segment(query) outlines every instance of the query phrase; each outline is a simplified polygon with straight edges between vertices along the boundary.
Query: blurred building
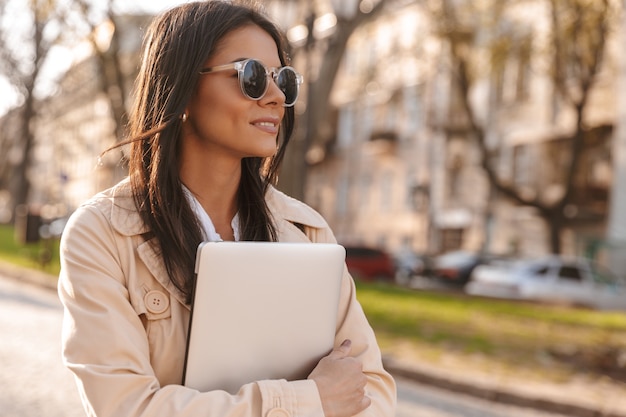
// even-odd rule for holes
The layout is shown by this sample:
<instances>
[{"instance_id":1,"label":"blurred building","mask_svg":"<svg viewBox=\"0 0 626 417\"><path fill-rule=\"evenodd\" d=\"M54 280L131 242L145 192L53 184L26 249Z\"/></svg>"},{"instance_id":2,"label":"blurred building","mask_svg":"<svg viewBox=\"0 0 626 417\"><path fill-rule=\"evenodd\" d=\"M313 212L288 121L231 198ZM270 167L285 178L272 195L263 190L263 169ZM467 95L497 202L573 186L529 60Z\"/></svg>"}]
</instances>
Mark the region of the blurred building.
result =
<instances>
[{"instance_id":1,"label":"blurred building","mask_svg":"<svg viewBox=\"0 0 626 417\"><path fill-rule=\"evenodd\" d=\"M607 231L607 247L609 248L608 263L614 270L626 270L626 257L622 249L626 244L626 198L626 152L626 54L622 53L619 62L619 79L616 90L618 114L612 149L612 157L614 161L613 181L611 189L609 216ZM616 43L622 46L626 44L626 0L622 0L621 22Z\"/></svg>"},{"instance_id":2,"label":"blurred building","mask_svg":"<svg viewBox=\"0 0 626 417\"><path fill-rule=\"evenodd\" d=\"M79 204L99 191L110 186L127 174L121 162L121 151L113 151L101 158L100 154L117 141L115 126L112 118L111 101L105 91L102 80L103 66L89 44L81 44L76 47L77 58L60 81L57 93L38 104L35 134L36 142L33 151L33 161L28 174L31 184L29 204L34 207L56 207L55 217L62 215L75 209ZM130 91L137 69L138 56L142 39L141 31L148 20L149 16L121 16L117 22L119 35L119 51L107 50L112 34L112 26L106 22L99 29L105 55L116 53L120 60L120 66L126 80L126 91ZM9 149L3 158L11 158L11 142L18 139L11 127L20 120L20 111L16 109L1 119L2 131L0 145Z\"/></svg>"},{"instance_id":3,"label":"blurred building","mask_svg":"<svg viewBox=\"0 0 626 417\"><path fill-rule=\"evenodd\" d=\"M391 2L384 15L357 30L351 37L334 90L333 104L337 109L337 129L333 143L326 149L313 149L306 200L327 218L341 242L379 246L394 252L407 247L419 252L438 253L459 249L528 255L546 254L550 251L548 225L533 208L516 204L492 188L481 165L482 153L472 137L455 82L450 57L450 45L437 33L438 26L420 4L409 2ZM527 1L509 9L496 24L482 28L467 46L478 59L487 59L488 40L504 33L509 43L497 70L476 71L471 101L477 118L484 129L490 151L498 155L496 164L498 175L528 197L533 193L547 202L558 199L563 193L562 182L576 116L566 105L555 98L547 53L551 20L547 2ZM612 181L611 139L617 114L615 62L624 52L612 37L584 117L588 127L580 169L574 175L573 197L566 209L567 225L561 239L564 253L583 254L591 243L605 237L609 192ZM476 17L460 15L460 22Z\"/></svg>"},{"instance_id":4,"label":"blurred building","mask_svg":"<svg viewBox=\"0 0 626 417\"><path fill-rule=\"evenodd\" d=\"M37 151L38 165L50 171L39 178L44 182L37 188L53 195L40 196L48 201L60 198L72 209L95 193L113 185L128 173L122 162L122 150L115 150L101 156L103 152L117 142L111 99L103 82L103 73L108 70L105 66L112 64L113 53L125 80L126 103L130 100L130 93L137 73L139 56L144 29L152 16L143 15L124 15L116 18L115 27L109 22L103 23L97 30L105 64L93 54L73 65L62 80L58 94L48 100L43 111L42 121L38 125L40 131ZM118 32L117 45L111 46L113 30ZM42 140L47 132L54 132L54 140Z\"/></svg>"},{"instance_id":5,"label":"blurred building","mask_svg":"<svg viewBox=\"0 0 626 417\"><path fill-rule=\"evenodd\" d=\"M333 91L332 102L336 129L329 144L312 148L307 158L310 164L306 201L325 215L340 242L379 246L394 252L405 248L432 254L458 249L527 255L548 253L548 227L533 208L517 205L492 189L481 164L481 151L472 137L455 82L448 41L443 40L431 15L424 10L421 2L392 1L381 17L357 29L350 39ZM544 1L529 0L510 10L495 26L486 26L470 47L478 58L486 55L484 40L497 35L498 31L515 34L497 71L477 71L471 102L485 131L490 149L497 152L498 175L531 194L540 190L544 199L561 194L562 169L572 127L572 113L554 98L545 53L551 19ZM42 104L38 122L32 200L38 203L63 203L71 210L96 192L115 183L125 173L116 150L100 161L99 154L116 140L109 101L96 80L100 71L96 57L89 57L71 66L57 94ZM614 173L611 157L613 129L617 116L615 59L624 57L623 47L613 38L585 118L589 127L579 172L575 173L575 195L567 209L573 219L564 236L564 252L581 253L591 241L605 238L607 224L609 192ZM119 21L123 62L129 85L134 80L143 28L148 17L128 17ZM312 2L268 1L268 9L285 29L293 33L307 24ZM331 11L355 6L353 1L327 0L318 9L319 30L313 34L321 41L332 28ZM309 77L315 76L310 67L321 58L319 49L295 53L295 66ZM18 117L12 112L0 121L4 137L9 135ZM10 151L1 151L0 158L10 158ZM1 150L10 143L0 139Z\"/></svg>"},{"instance_id":6,"label":"blurred building","mask_svg":"<svg viewBox=\"0 0 626 417\"><path fill-rule=\"evenodd\" d=\"M436 134L429 127L436 115L435 108L449 99L444 86L435 91L439 82L436 77L440 65L439 56L433 48L438 48L426 16L418 6L406 6L389 12L357 31L351 38L333 93L333 102L339 110L336 137L324 160L312 167L307 200L327 217L341 243L364 244L396 250L404 246L426 252L436 237L452 241L460 238L453 233L435 234L435 222L448 229L464 227L469 215L462 206L434 212L434 199L438 198L436 167L444 165L444 151L437 147Z\"/></svg>"}]
</instances>

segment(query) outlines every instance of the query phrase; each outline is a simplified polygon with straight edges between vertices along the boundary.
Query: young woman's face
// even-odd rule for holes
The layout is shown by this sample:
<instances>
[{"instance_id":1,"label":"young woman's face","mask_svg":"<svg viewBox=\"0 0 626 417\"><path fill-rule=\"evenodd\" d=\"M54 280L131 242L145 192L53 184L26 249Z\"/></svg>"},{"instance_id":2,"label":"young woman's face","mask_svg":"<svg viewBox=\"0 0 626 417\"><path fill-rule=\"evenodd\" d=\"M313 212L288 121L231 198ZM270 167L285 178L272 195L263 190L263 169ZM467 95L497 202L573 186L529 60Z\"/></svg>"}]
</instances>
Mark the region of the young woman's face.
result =
<instances>
[{"instance_id":1,"label":"young woman's face","mask_svg":"<svg viewBox=\"0 0 626 417\"><path fill-rule=\"evenodd\" d=\"M264 96L259 100L252 100L244 96L240 88L236 69L227 70L200 75L196 92L185 109L189 117L183 125L184 148L191 140L193 152L209 151L212 156L240 159L244 157L271 157L276 151L276 141L280 124L284 114L284 96L272 79L268 77L269 86ZM277 45L269 34L256 25L250 25L232 31L220 40L213 56L205 62L205 67L212 67L231 63L248 58L258 59L268 68L281 66Z\"/></svg>"}]
</instances>

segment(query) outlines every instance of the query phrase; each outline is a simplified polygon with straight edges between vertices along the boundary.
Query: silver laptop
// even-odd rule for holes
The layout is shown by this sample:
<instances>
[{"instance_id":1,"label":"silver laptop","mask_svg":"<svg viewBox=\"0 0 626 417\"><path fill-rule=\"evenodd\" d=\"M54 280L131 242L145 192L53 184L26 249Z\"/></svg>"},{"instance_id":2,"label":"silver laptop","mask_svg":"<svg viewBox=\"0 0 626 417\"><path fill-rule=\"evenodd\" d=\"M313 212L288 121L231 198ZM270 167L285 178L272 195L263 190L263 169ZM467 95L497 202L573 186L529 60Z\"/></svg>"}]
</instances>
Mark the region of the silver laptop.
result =
<instances>
[{"instance_id":1,"label":"silver laptop","mask_svg":"<svg viewBox=\"0 0 626 417\"><path fill-rule=\"evenodd\" d=\"M235 393L246 383L267 379L281 379L294 380L306 378L320 359L333 349L340 290L345 258L345 249L338 244L253 242L206 242L199 246L196 263L196 285L194 291L183 379L184 385L203 392L218 389Z\"/></svg>"}]
</instances>

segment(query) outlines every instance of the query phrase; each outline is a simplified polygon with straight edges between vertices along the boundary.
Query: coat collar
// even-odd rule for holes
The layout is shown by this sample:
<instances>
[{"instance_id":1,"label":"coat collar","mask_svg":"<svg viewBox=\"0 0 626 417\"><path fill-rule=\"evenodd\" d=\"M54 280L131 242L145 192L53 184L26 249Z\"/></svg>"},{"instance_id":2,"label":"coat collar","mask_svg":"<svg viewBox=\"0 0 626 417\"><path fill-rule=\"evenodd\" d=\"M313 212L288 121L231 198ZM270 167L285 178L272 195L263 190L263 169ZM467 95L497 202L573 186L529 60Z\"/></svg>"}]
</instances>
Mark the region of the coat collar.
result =
<instances>
[{"instance_id":1,"label":"coat collar","mask_svg":"<svg viewBox=\"0 0 626 417\"><path fill-rule=\"evenodd\" d=\"M111 189L112 201L112 207L111 220L113 228L119 233L125 236L132 236L146 233L150 230L144 224L136 208L132 192L129 178L127 177Z\"/></svg>"},{"instance_id":2,"label":"coat collar","mask_svg":"<svg viewBox=\"0 0 626 417\"><path fill-rule=\"evenodd\" d=\"M296 225L302 225L308 228L324 228L328 225L321 215L305 204L288 196L271 186L266 195L266 199L269 209L272 214L278 234L278 241L305 242L311 241ZM130 185L130 180L126 178L107 192L112 203L111 208L111 223L113 228L123 236L134 237L147 233L149 229L144 225L136 208ZM172 283L159 253L150 242L146 241L139 244L137 248L138 255L151 273L159 282L165 288L184 305L187 305L182 294Z\"/></svg>"},{"instance_id":3,"label":"coat collar","mask_svg":"<svg viewBox=\"0 0 626 417\"><path fill-rule=\"evenodd\" d=\"M270 187L266 195L266 201L271 212L276 220L284 220L293 223L295 223L314 228L323 228L327 227L326 221L319 213L300 201L286 195L273 187Z\"/></svg>"},{"instance_id":4,"label":"coat collar","mask_svg":"<svg viewBox=\"0 0 626 417\"><path fill-rule=\"evenodd\" d=\"M115 186L110 190L112 203L111 212L111 223L113 228L119 233L124 236L136 238L150 231L144 224L136 208L131 188L129 179L127 178ZM186 302L185 297L182 293L172 282L159 253L149 241L141 241L137 247L137 253L139 257L154 278L184 306L189 307Z\"/></svg>"},{"instance_id":5,"label":"coat collar","mask_svg":"<svg viewBox=\"0 0 626 417\"><path fill-rule=\"evenodd\" d=\"M323 217L309 206L285 194L270 186L266 195L266 200L269 208L276 222L276 226L280 232L281 223L284 221L294 224L300 224L308 227L317 228L326 228L327 224ZM132 196L130 182L127 178L111 189L112 199L112 213L111 217L112 225L118 233L126 236L130 236L143 234L149 231L143 223L135 206L135 202Z\"/></svg>"}]
</instances>

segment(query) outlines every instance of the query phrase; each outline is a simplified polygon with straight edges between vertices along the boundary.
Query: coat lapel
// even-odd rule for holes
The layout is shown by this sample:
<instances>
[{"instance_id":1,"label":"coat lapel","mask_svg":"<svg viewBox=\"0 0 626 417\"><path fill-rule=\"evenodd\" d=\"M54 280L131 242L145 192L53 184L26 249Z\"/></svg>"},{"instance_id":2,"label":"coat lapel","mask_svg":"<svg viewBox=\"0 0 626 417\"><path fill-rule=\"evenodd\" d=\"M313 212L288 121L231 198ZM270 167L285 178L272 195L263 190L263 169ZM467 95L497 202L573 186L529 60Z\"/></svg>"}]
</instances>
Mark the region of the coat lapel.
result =
<instances>
[{"instance_id":1,"label":"coat lapel","mask_svg":"<svg viewBox=\"0 0 626 417\"><path fill-rule=\"evenodd\" d=\"M141 240L137 247L137 254L146 267L157 281L183 305L187 308L189 308L181 291L173 285L168 274L160 253L155 250L155 245L151 244L150 240L142 241L141 235L145 234L148 230L144 224L136 208L134 200L131 192L130 183L127 179L119 184L113 191L113 201L111 219L113 226L120 234Z\"/></svg>"},{"instance_id":2,"label":"coat lapel","mask_svg":"<svg viewBox=\"0 0 626 417\"><path fill-rule=\"evenodd\" d=\"M322 216L310 207L295 199L286 195L271 186L267 194L267 200L268 206L273 215L278 231L278 240L288 242L310 242L311 238L296 225L302 225L305 229L323 229L327 227L327 223Z\"/></svg>"},{"instance_id":3,"label":"coat lapel","mask_svg":"<svg viewBox=\"0 0 626 417\"><path fill-rule=\"evenodd\" d=\"M138 255L155 279L183 305L188 309L191 307L185 302L185 297L178 288L176 288L172 282L163 262L160 254L154 250L154 245L151 244L149 240L140 244L137 248Z\"/></svg>"},{"instance_id":4,"label":"coat lapel","mask_svg":"<svg viewBox=\"0 0 626 417\"><path fill-rule=\"evenodd\" d=\"M266 196L268 207L274 218L279 241L288 242L310 242L311 238L296 225L303 225L305 230L326 228L327 224L320 214L308 206L299 201L288 196L270 186ZM130 181L127 179L116 186L113 191L113 199L111 220L114 228L122 235L140 239L140 235L145 234L148 230L139 216L131 192ZM156 280L182 304L189 308L182 293L172 283L166 269L160 253L154 249L154 245L148 240L139 243L137 247L138 256Z\"/></svg>"}]
</instances>

